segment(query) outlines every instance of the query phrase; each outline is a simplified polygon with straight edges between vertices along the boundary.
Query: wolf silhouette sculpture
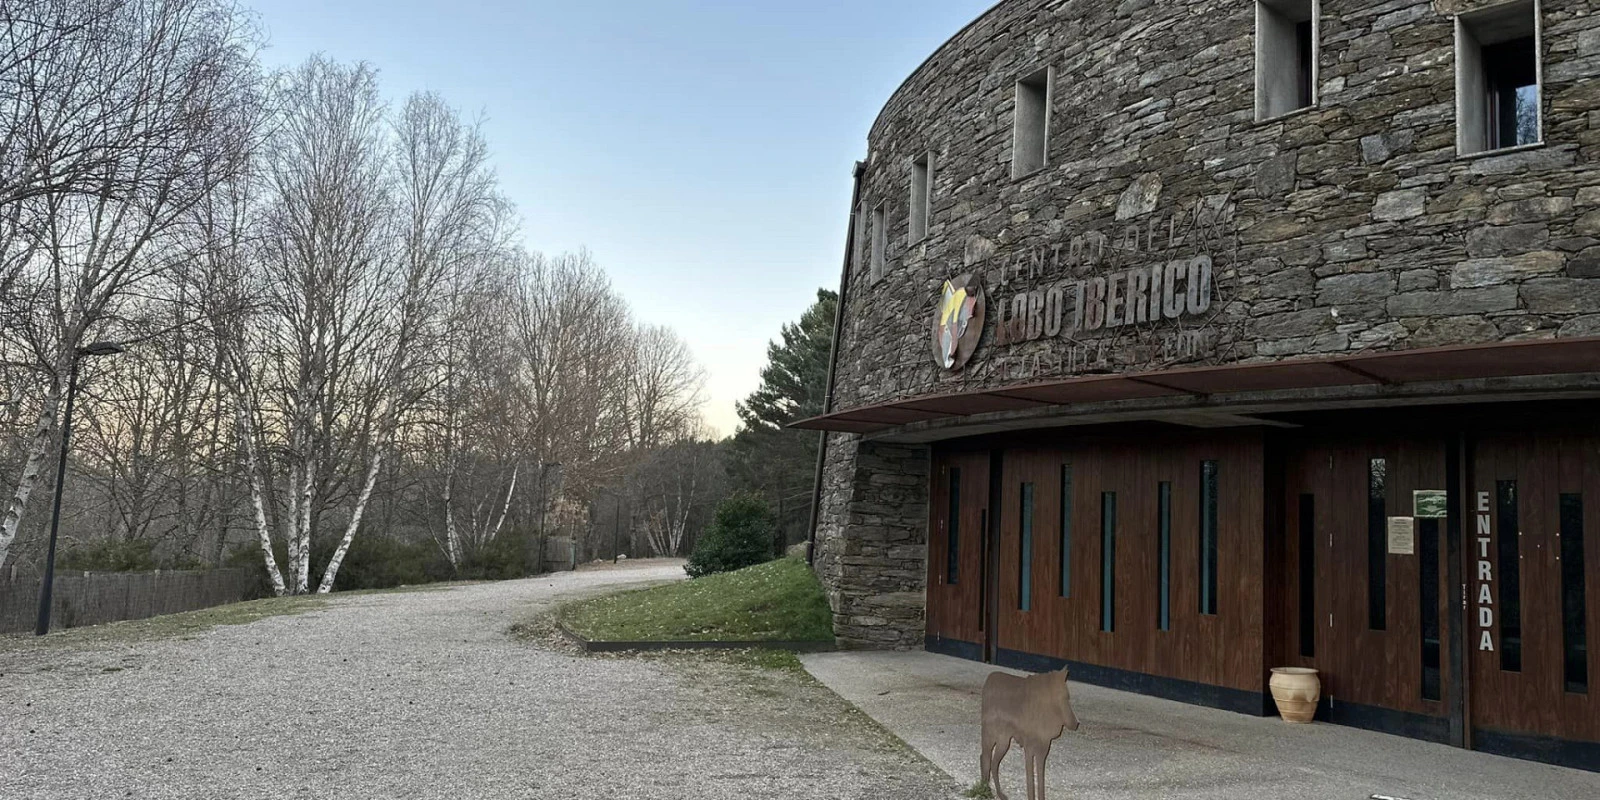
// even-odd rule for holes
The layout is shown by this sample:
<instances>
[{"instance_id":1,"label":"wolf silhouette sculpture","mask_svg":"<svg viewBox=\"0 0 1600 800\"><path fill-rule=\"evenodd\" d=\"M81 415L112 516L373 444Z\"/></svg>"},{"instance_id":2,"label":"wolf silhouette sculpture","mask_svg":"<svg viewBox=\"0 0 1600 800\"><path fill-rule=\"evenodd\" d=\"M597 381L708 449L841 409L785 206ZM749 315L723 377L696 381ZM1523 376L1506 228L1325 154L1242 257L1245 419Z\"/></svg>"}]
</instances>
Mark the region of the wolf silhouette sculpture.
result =
<instances>
[{"instance_id":1,"label":"wolf silhouette sculpture","mask_svg":"<svg viewBox=\"0 0 1600 800\"><path fill-rule=\"evenodd\" d=\"M1045 800L1045 765L1054 741L1066 730L1076 731L1080 726L1072 707L1066 670L1023 677L997 672L987 678L982 692L980 765L983 777L999 800L1008 800L999 783L1000 765L1014 741L1023 747L1025 762L1027 800Z\"/></svg>"}]
</instances>

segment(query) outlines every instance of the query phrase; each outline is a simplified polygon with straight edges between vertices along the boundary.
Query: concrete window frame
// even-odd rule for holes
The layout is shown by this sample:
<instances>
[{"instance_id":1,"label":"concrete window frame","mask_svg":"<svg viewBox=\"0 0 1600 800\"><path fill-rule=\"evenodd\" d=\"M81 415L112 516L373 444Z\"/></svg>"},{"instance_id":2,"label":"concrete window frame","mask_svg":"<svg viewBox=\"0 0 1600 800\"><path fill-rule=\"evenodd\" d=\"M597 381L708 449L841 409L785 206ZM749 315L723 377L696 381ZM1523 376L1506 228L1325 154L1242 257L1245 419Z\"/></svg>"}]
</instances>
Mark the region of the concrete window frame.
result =
<instances>
[{"instance_id":1,"label":"concrete window frame","mask_svg":"<svg viewBox=\"0 0 1600 800\"><path fill-rule=\"evenodd\" d=\"M1258 0L1255 4L1255 117L1258 122L1273 120L1320 106L1321 0Z\"/></svg>"},{"instance_id":2,"label":"concrete window frame","mask_svg":"<svg viewBox=\"0 0 1600 800\"><path fill-rule=\"evenodd\" d=\"M1015 83L1014 129L1012 163L1012 179L1019 180L1040 171L1048 165L1049 137L1055 71L1053 67L1044 67L1022 76Z\"/></svg>"},{"instance_id":3,"label":"concrete window frame","mask_svg":"<svg viewBox=\"0 0 1600 800\"><path fill-rule=\"evenodd\" d=\"M914 245L926 238L931 220L931 208L934 158L932 152L921 154L913 159L910 164L909 233L909 243Z\"/></svg>"},{"instance_id":4,"label":"concrete window frame","mask_svg":"<svg viewBox=\"0 0 1600 800\"><path fill-rule=\"evenodd\" d=\"M1541 0L1514 0L1454 16L1457 157L1491 155L1544 146L1543 36ZM1531 38L1534 102L1534 135L1532 141L1506 144L1500 141L1495 125L1499 118L1493 93L1491 70L1485 59L1485 48Z\"/></svg>"}]
</instances>

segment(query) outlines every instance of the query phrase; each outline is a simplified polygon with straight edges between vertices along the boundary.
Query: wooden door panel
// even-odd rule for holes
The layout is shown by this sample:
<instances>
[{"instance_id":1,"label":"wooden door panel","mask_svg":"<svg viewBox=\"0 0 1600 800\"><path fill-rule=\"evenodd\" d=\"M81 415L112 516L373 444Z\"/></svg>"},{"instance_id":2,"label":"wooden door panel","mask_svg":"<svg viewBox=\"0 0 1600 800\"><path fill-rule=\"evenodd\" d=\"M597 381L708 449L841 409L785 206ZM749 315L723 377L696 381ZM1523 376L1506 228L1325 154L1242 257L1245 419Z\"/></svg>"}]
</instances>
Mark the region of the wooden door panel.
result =
<instances>
[{"instance_id":1,"label":"wooden door panel","mask_svg":"<svg viewBox=\"0 0 1600 800\"><path fill-rule=\"evenodd\" d=\"M1421 583L1423 559L1428 556L1441 571L1446 551L1445 526L1439 525L1428 554L1419 545L1413 554L1389 553L1386 534L1377 543L1383 576L1375 584L1369 537L1369 503L1374 503L1382 524L1390 517L1410 516L1413 490L1446 488L1445 444L1440 440L1348 435L1332 439L1306 438L1287 448L1282 504L1284 538L1280 606L1288 640L1275 647L1292 665L1316 667L1321 672L1325 695L1333 700L1436 717L1446 714L1442 701L1448 676L1440 663L1439 699L1423 698L1424 654ZM1310 617L1314 655L1301 656L1303 619L1300 568L1301 496L1311 496L1313 609ZM1443 642L1448 587L1439 579L1430 598ZM1381 620L1373 618L1372 586L1382 587ZM1380 501L1373 496L1376 459L1383 461Z\"/></svg>"},{"instance_id":2,"label":"wooden door panel","mask_svg":"<svg viewBox=\"0 0 1600 800\"><path fill-rule=\"evenodd\" d=\"M940 454L935 455L930 500L927 619L927 635L975 645L983 645L982 599L983 531L989 500L989 454L983 451Z\"/></svg>"},{"instance_id":3,"label":"wooden door panel","mask_svg":"<svg viewBox=\"0 0 1600 800\"><path fill-rule=\"evenodd\" d=\"M1484 435L1477 440L1472 482L1472 538L1466 546L1472 636L1468 637L1468 662L1472 671L1471 722L1476 730L1546 736L1583 741L1600 741L1600 704L1593 656L1587 657L1587 691L1570 691L1566 683L1560 507L1563 494L1581 497L1586 611L1584 622L1591 643L1600 617L1595 580L1600 573L1600 548L1594 545L1600 522L1600 437L1589 433ZM1508 603L1514 583L1520 634L1520 664L1506 663ZM1516 515L1502 520L1500 486L1515 481ZM1477 525L1480 498L1487 499L1489 537L1484 540ZM1510 537L1517 578L1511 579L1509 552L1504 559L1499 548ZM1488 648L1483 643L1479 615L1490 622ZM1488 584L1492 601L1483 604L1479 595L1481 584ZM1490 580L1477 580L1485 568Z\"/></svg>"}]
</instances>

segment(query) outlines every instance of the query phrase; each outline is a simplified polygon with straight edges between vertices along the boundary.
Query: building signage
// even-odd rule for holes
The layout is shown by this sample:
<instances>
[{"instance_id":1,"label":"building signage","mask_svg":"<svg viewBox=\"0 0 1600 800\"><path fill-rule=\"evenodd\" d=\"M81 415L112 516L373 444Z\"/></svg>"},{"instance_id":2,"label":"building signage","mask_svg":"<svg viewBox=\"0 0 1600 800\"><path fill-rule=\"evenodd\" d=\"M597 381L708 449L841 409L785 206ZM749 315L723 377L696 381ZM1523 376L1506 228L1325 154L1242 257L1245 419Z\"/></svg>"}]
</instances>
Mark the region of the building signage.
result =
<instances>
[{"instance_id":1,"label":"building signage","mask_svg":"<svg viewBox=\"0 0 1600 800\"><path fill-rule=\"evenodd\" d=\"M1125 326L1201 315L1210 309L1212 300L1213 263L1209 254L1175 260L1153 266L1122 270L1082 280L1066 281L1019 293L1008 299L1001 299L997 307L996 346Z\"/></svg>"},{"instance_id":2,"label":"building signage","mask_svg":"<svg viewBox=\"0 0 1600 800\"><path fill-rule=\"evenodd\" d=\"M1443 519L1447 517L1447 490L1414 490L1413 495L1413 516L1420 519Z\"/></svg>"},{"instance_id":3,"label":"building signage","mask_svg":"<svg viewBox=\"0 0 1600 800\"><path fill-rule=\"evenodd\" d=\"M978 344L984 325L986 303L981 279L970 272L947 281L943 285L933 325L932 340L935 361L941 367L948 370L960 369L970 359Z\"/></svg>"},{"instance_id":4,"label":"building signage","mask_svg":"<svg viewBox=\"0 0 1600 800\"><path fill-rule=\"evenodd\" d=\"M1479 491L1476 498L1476 535L1478 560L1476 567L1476 575L1479 640L1479 650L1493 652L1495 648L1493 633L1494 620L1493 577L1493 566L1490 556L1492 541L1490 507L1490 492Z\"/></svg>"},{"instance_id":5,"label":"building signage","mask_svg":"<svg viewBox=\"0 0 1600 800\"><path fill-rule=\"evenodd\" d=\"M1415 555L1415 517L1389 517L1387 527L1387 553L1398 555Z\"/></svg>"},{"instance_id":6,"label":"building signage","mask_svg":"<svg viewBox=\"0 0 1600 800\"><path fill-rule=\"evenodd\" d=\"M932 315L934 360L945 370L960 370L973 354L962 346L967 336L982 337L985 293L993 292L993 323L984 370L1010 381L1048 374L1071 374L1196 359L1214 351L1219 340L1216 315L1223 302L1216 294L1217 253L1238 247L1233 226L1233 190L1196 199L1167 214L1155 214L1119 227L1111 233L1091 229L1067 233L1054 242L1010 247L1001 255L991 240L976 238L968 241L966 259L972 271L949 281L936 298ZM1043 340L1060 344L1010 351L1012 346ZM960 303L975 298L964 320ZM1190 319L1196 324L1167 326L1160 323ZM962 298L963 283L973 287Z\"/></svg>"}]
</instances>

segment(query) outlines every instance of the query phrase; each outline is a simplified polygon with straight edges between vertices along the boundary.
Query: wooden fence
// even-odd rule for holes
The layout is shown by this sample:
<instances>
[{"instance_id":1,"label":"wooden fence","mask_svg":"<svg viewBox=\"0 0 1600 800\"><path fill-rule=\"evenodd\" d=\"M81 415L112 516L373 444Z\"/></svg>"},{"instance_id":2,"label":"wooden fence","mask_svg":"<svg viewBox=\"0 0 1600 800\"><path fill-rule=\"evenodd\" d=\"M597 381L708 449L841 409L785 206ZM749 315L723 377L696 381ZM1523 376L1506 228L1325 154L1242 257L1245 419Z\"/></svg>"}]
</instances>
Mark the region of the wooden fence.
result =
<instances>
[{"instance_id":1,"label":"wooden fence","mask_svg":"<svg viewBox=\"0 0 1600 800\"><path fill-rule=\"evenodd\" d=\"M204 571L163 571L140 573L92 573L76 571L57 572L52 595L52 629L58 629L137 619L195 610L253 599L261 594L260 578L254 571L242 568ZM0 634L34 631L36 623L40 588L39 578L12 580L0 575Z\"/></svg>"}]
</instances>

